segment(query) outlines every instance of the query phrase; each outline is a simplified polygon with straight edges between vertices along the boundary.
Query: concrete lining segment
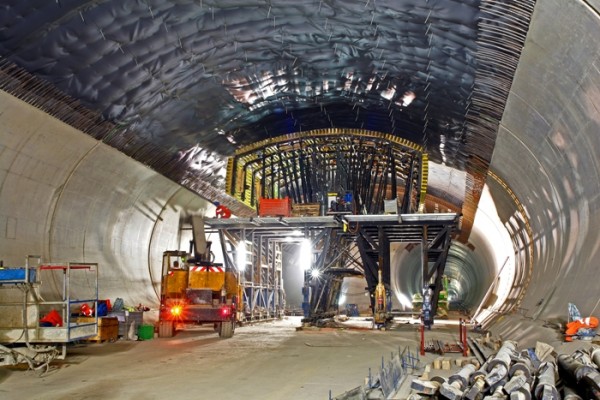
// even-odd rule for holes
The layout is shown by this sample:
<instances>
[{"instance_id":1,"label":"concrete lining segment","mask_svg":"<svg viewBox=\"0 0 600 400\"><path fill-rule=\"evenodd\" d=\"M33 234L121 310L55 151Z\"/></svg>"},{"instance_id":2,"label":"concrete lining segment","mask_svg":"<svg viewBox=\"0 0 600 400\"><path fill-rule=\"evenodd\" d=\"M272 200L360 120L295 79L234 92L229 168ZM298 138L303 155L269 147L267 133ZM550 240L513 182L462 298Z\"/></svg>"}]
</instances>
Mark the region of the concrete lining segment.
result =
<instances>
[{"instance_id":1,"label":"concrete lining segment","mask_svg":"<svg viewBox=\"0 0 600 400\"><path fill-rule=\"evenodd\" d=\"M159 276L161 253L166 249L179 247L179 223L182 216L191 212L209 212L214 209L213 205L110 147L87 136L4 92L0 92L0 103L2 107L0 137L3 148L0 159L10 158L11 162L3 162L5 175L0 185L0 215L4 216L7 234L0 238L0 247L5 265L22 265L26 254L40 254L46 262L91 261L101 264L101 296L109 298L124 297L131 302L155 303L157 299L155 288ZM53 285L50 281L47 291L52 292Z\"/></svg>"},{"instance_id":2,"label":"concrete lining segment","mask_svg":"<svg viewBox=\"0 0 600 400\"><path fill-rule=\"evenodd\" d=\"M591 7L596 13L600 15L600 0L583 0L583 4L584 3Z\"/></svg>"},{"instance_id":3,"label":"concrete lining segment","mask_svg":"<svg viewBox=\"0 0 600 400\"><path fill-rule=\"evenodd\" d=\"M491 166L492 170L505 179L523 204L531 222L534 235L535 262L531 284L520 311L524 316L537 318L540 324L565 318L567 302L575 302L583 313L592 313L596 307L595 284L596 259L599 255L595 227L600 221L598 198L597 194L599 147L594 145L600 125L596 110L588 105L600 97L590 92L599 78L594 66L599 53L600 20L581 2L554 1L538 2L524 49L508 101ZM516 315L505 318L497 327L504 336L518 339L532 335L535 323L526 323ZM501 204L500 213L508 220L512 211ZM544 329L539 329L539 337L548 338ZM514 326L521 326L522 330L515 330Z\"/></svg>"}]
</instances>

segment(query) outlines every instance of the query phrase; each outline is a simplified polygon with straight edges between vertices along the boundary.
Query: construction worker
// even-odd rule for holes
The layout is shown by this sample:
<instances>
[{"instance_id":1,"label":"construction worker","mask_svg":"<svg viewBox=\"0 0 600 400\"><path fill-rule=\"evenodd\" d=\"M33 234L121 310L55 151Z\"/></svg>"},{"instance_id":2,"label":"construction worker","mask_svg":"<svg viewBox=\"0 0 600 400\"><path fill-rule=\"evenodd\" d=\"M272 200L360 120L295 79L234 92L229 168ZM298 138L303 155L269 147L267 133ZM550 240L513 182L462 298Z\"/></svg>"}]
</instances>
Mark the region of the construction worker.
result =
<instances>
[{"instance_id":1,"label":"construction worker","mask_svg":"<svg viewBox=\"0 0 600 400\"><path fill-rule=\"evenodd\" d=\"M231 216L231 210L227 207L223 205L222 205L218 202L213 202L216 207L215 214L216 214L216 218L230 218Z\"/></svg>"},{"instance_id":2,"label":"construction worker","mask_svg":"<svg viewBox=\"0 0 600 400\"><path fill-rule=\"evenodd\" d=\"M598 318L594 317L588 317L581 319L577 320L567 323L565 332L566 336L566 341L571 341L574 339L578 339L586 337L591 337L595 336L595 328L597 328L599 324Z\"/></svg>"}]
</instances>

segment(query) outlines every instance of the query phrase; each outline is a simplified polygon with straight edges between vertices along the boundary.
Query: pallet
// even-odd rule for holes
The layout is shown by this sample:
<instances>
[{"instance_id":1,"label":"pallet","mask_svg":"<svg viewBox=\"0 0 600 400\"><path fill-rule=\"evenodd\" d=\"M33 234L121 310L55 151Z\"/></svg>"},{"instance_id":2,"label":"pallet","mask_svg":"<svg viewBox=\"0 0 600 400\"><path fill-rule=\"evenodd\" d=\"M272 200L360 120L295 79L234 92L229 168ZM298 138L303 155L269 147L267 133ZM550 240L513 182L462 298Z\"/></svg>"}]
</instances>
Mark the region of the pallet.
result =
<instances>
[{"instance_id":1,"label":"pallet","mask_svg":"<svg viewBox=\"0 0 600 400\"><path fill-rule=\"evenodd\" d=\"M443 355L446 353L463 353L463 347L460 343L453 344L455 343L446 343L439 340L431 340L426 343L425 348L425 352L430 352L437 353Z\"/></svg>"},{"instance_id":2,"label":"pallet","mask_svg":"<svg viewBox=\"0 0 600 400\"><path fill-rule=\"evenodd\" d=\"M321 203L304 203L302 204L293 204L292 209L292 217L315 216L319 216L321 209Z\"/></svg>"},{"instance_id":3,"label":"pallet","mask_svg":"<svg viewBox=\"0 0 600 400\"><path fill-rule=\"evenodd\" d=\"M85 339L82 341L89 343L107 343L105 342L113 343L117 341L118 339L118 337L102 337L96 336L94 337Z\"/></svg>"}]
</instances>

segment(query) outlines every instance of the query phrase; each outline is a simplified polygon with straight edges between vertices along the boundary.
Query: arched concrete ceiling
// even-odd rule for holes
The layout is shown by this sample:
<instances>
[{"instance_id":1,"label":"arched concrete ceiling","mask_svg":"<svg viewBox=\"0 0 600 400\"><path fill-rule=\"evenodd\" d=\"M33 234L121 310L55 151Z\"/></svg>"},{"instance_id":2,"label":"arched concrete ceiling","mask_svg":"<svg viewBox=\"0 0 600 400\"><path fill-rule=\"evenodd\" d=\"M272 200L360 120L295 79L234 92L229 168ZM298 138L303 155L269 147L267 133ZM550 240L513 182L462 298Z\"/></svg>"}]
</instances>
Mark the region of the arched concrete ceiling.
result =
<instances>
[{"instance_id":1,"label":"arched concrete ceiling","mask_svg":"<svg viewBox=\"0 0 600 400\"><path fill-rule=\"evenodd\" d=\"M287 133L326 128L356 128L389 133L425 147L431 161L468 173L461 189L431 186L430 192L463 210L471 222L493 149L496 132L533 8L533 0L509 1L472 0L466 1L391 0L387 1L135 1L13 1L0 9L0 49L5 71L14 65L52 85L41 97L57 97L53 87L111 124L101 129L84 124L90 134L197 192L211 185L222 187L224 159L239 146Z\"/></svg>"}]
</instances>

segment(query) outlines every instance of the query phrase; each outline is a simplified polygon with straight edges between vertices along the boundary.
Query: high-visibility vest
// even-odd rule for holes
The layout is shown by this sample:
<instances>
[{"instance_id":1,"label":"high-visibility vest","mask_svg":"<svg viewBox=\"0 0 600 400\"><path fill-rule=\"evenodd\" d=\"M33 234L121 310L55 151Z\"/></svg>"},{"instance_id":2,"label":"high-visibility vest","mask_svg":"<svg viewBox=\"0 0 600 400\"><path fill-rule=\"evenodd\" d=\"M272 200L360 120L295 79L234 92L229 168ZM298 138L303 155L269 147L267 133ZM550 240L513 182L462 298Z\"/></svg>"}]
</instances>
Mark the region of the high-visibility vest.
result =
<instances>
[{"instance_id":1,"label":"high-visibility vest","mask_svg":"<svg viewBox=\"0 0 600 400\"><path fill-rule=\"evenodd\" d=\"M573 335L577 334L578 330L582 328L594 328L598 327L599 323L598 318L594 317L589 317L581 319L571 322L567 323L567 328L565 333L568 335Z\"/></svg>"}]
</instances>

